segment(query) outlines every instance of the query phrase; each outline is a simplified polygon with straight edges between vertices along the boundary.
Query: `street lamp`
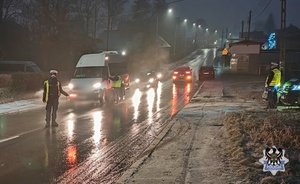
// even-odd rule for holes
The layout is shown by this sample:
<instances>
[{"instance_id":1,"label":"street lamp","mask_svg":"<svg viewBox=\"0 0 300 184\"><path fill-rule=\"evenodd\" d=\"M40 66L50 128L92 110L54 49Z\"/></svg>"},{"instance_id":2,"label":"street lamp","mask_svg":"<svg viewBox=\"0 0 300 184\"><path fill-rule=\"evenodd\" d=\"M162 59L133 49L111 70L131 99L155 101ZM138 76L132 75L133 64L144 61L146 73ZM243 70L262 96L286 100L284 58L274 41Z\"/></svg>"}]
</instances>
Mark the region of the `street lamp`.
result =
<instances>
[{"instance_id":1,"label":"street lamp","mask_svg":"<svg viewBox=\"0 0 300 184\"><path fill-rule=\"evenodd\" d=\"M156 56L155 54L156 63L158 63L158 56L159 40L160 40L159 37L159 21L160 11L158 8L156 18L156 49L155 47ZM171 15L173 11L173 9L169 8L168 10L168 14Z\"/></svg>"}]
</instances>

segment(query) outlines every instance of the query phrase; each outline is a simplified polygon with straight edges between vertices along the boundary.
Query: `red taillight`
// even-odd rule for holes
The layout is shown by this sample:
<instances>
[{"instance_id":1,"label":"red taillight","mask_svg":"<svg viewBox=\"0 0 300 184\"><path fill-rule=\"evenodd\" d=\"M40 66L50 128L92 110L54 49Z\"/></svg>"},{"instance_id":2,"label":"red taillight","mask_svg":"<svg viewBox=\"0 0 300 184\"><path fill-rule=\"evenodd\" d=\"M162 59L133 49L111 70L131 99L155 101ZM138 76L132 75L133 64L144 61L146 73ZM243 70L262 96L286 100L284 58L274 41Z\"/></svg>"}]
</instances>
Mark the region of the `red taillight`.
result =
<instances>
[{"instance_id":1,"label":"red taillight","mask_svg":"<svg viewBox=\"0 0 300 184\"><path fill-rule=\"evenodd\" d=\"M178 74L178 71L174 71L174 74Z\"/></svg>"},{"instance_id":2,"label":"red taillight","mask_svg":"<svg viewBox=\"0 0 300 184\"><path fill-rule=\"evenodd\" d=\"M77 96L77 94L70 94L69 96L72 98L76 98Z\"/></svg>"},{"instance_id":3,"label":"red taillight","mask_svg":"<svg viewBox=\"0 0 300 184\"><path fill-rule=\"evenodd\" d=\"M185 71L186 74L190 74L192 72L190 71Z\"/></svg>"}]
</instances>

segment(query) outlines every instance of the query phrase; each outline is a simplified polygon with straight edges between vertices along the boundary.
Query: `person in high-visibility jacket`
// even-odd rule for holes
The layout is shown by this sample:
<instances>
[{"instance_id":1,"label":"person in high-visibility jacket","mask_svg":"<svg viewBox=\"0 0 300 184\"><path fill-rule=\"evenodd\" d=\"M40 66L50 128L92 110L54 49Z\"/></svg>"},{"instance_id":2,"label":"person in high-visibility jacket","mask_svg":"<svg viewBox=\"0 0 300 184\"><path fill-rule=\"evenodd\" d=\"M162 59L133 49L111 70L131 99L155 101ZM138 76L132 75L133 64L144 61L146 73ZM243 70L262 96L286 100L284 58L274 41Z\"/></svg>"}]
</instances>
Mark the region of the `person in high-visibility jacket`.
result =
<instances>
[{"instance_id":1,"label":"person in high-visibility jacket","mask_svg":"<svg viewBox=\"0 0 300 184\"><path fill-rule=\"evenodd\" d=\"M271 65L271 69L267 77L265 82L265 86L269 92L267 98L268 102L268 108L276 108L277 104L277 87L281 86L280 85L281 79L281 70L280 72L278 63L272 62Z\"/></svg>"},{"instance_id":2,"label":"person in high-visibility jacket","mask_svg":"<svg viewBox=\"0 0 300 184\"><path fill-rule=\"evenodd\" d=\"M118 103L121 97L123 97L122 92L123 94L122 87L122 77L120 75L116 74L114 75L110 77L109 77L112 82L113 93L114 99L114 103Z\"/></svg>"},{"instance_id":3,"label":"person in high-visibility jacket","mask_svg":"<svg viewBox=\"0 0 300 184\"><path fill-rule=\"evenodd\" d=\"M46 127L48 127L50 126L50 117L52 121L51 122L52 122L51 126L56 127L58 126L58 123L56 121L57 113L59 102L59 98L62 93L65 96L69 96L69 94L65 92L62 88L60 81L57 78L57 74L59 73L55 70L50 70L50 78L44 81L43 101L45 104L46 102Z\"/></svg>"}]
</instances>

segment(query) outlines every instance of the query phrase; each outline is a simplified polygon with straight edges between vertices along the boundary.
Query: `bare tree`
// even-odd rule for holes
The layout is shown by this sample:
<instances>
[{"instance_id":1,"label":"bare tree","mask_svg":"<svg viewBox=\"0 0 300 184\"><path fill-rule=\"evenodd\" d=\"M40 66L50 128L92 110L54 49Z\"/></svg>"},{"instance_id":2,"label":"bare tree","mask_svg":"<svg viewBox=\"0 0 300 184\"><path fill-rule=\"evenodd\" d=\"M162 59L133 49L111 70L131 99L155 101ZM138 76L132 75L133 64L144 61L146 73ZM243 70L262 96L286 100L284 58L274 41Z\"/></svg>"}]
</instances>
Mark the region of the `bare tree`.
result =
<instances>
[{"instance_id":1,"label":"bare tree","mask_svg":"<svg viewBox=\"0 0 300 184\"><path fill-rule=\"evenodd\" d=\"M132 7L131 7L133 15L132 14L132 19L136 21L139 21L144 20L144 19L149 17L150 15L150 11L152 10L152 6L151 5L150 0L135 0L133 3Z\"/></svg>"},{"instance_id":2,"label":"bare tree","mask_svg":"<svg viewBox=\"0 0 300 184\"><path fill-rule=\"evenodd\" d=\"M17 19L17 18L20 13L20 8L23 3L22 0L0 0L0 22L4 22L8 20Z\"/></svg>"}]
</instances>

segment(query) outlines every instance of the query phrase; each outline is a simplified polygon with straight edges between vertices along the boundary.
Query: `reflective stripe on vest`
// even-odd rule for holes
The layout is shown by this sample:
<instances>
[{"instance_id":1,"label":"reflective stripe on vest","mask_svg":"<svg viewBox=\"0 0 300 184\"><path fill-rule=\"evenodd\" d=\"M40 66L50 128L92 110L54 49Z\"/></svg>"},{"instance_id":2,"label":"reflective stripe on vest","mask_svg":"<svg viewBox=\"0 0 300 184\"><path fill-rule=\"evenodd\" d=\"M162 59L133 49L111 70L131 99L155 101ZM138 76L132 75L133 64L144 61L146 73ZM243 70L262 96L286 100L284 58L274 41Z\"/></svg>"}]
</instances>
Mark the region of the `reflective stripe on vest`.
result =
<instances>
[{"instance_id":1,"label":"reflective stripe on vest","mask_svg":"<svg viewBox=\"0 0 300 184\"><path fill-rule=\"evenodd\" d=\"M276 86L280 85L281 79L281 71L280 70L275 68L274 70L273 68L274 75L272 80L269 85L270 86Z\"/></svg>"},{"instance_id":2,"label":"reflective stripe on vest","mask_svg":"<svg viewBox=\"0 0 300 184\"><path fill-rule=\"evenodd\" d=\"M46 85L46 92L45 101L47 102L48 101L49 93L49 83L47 79L45 82L44 80L44 85ZM57 81L58 93L58 97L59 97L61 93L60 92L60 88L59 87L60 83L58 82Z\"/></svg>"},{"instance_id":3,"label":"reflective stripe on vest","mask_svg":"<svg viewBox=\"0 0 300 184\"><path fill-rule=\"evenodd\" d=\"M118 81L113 81L112 86L113 87L121 87L122 83L122 80L120 76L117 77L119 78Z\"/></svg>"}]
</instances>

